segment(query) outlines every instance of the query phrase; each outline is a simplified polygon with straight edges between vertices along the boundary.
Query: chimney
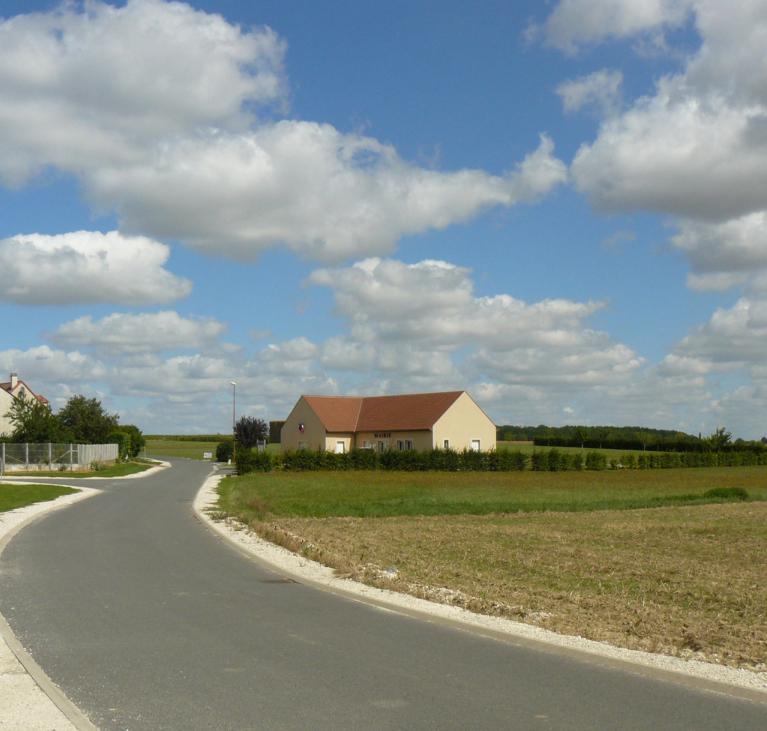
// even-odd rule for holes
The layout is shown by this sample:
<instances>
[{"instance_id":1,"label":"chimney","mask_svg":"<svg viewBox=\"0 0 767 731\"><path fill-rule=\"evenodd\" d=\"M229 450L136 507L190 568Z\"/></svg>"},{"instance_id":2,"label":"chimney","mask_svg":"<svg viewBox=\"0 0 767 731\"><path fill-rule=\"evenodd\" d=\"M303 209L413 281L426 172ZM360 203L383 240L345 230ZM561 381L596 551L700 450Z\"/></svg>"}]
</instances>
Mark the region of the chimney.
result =
<instances>
[{"instance_id":1,"label":"chimney","mask_svg":"<svg viewBox=\"0 0 767 731\"><path fill-rule=\"evenodd\" d=\"M15 372L11 372L10 375L10 382L11 390L15 389L18 383L18 374Z\"/></svg>"}]
</instances>

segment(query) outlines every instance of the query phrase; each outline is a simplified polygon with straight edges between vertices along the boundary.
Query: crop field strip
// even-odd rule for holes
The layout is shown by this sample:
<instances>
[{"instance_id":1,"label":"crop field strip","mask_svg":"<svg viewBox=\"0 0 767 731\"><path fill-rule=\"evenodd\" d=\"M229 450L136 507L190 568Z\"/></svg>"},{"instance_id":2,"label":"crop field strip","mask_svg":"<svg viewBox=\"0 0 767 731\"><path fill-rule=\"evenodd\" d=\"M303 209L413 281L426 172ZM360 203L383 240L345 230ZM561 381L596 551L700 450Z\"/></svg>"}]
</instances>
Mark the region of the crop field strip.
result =
<instances>
[{"instance_id":1,"label":"crop field strip","mask_svg":"<svg viewBox=\"0 0 767 731\"><path fill-rule=\"evenodd\" d=\"M229 478L220 485L222 510L250 524L259 534L368 583L517 620L626 647L710 660L767 672L767 590L763 559L767 545L767 467L554 473L268 473ZM652 508L653 500L699 495L713 488L745 488L751 500Z\"/></svg>"}]
</instances>

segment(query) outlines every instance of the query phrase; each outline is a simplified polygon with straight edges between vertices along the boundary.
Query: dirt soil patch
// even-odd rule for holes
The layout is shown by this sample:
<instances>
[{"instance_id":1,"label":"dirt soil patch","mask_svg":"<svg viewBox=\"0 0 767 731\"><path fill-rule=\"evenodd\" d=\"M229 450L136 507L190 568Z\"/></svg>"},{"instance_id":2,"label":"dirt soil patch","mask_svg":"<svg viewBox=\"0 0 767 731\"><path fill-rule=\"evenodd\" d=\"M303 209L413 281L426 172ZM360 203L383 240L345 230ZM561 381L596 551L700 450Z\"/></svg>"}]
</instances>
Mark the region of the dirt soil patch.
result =
<instances>
[{"instance_id":1,"label":"dirt soil patch","mask_svg":"<svg viewBox=\"0 0 767 731\"><path fill-rule=\"evenodd\" d=\"M504 616L553 630L629 648L706 660L763 672L767 671L767 502L614 511L523 513L500 515L457 515L384 517L275 518L251 522L254 529L264 537L320 561L357 580L489 614Z\"/></svg>"}]
</instances>

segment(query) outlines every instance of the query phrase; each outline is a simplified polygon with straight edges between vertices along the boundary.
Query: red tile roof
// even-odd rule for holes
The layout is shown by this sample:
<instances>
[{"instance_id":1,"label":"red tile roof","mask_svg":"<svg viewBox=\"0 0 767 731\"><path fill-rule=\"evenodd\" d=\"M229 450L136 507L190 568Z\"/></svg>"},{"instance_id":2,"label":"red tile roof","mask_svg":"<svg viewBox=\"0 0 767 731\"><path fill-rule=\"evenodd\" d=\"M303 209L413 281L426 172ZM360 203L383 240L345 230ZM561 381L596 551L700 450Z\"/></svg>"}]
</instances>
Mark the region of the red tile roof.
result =
<instances>
[{"instance_id":1,"label":"red tile roof","mask_svg":"<svg viewBox=\"0 0 767 731\"><path fill-rule=\"evenodd\" d=\"M355 431L356 425L363 399L359 397L304 396L303 398L317 415L327 431L334 432L346 432Z\"/></svg>"},{"instance_id":2,"label":"red tile roof","mask_svg":"<svg viewBox=\"0 0 767 731\"><path fill-rule=\"evenodd\" d=\"M347 397L307 396L303 397L320 419L328 432L390 431L395 430L429 430L464 391L370 397Z\"/></svg>"},{"instance_id":3,"label":"red tile roof","mask_svg":"<svg viewBox=\"0 0 767 731\"><path fill-rule=\"evenodd\" d=\"M17 386L23 386L26 390L29 393L41 403L46 405L49 404L48 399L43 396L39 394L35 394L23 380L19 379L17 382ZM13 389L12 386L12 382L0 382L0 388L4 390L9 393L12 393Z\"/></svg>"}]
</instances>

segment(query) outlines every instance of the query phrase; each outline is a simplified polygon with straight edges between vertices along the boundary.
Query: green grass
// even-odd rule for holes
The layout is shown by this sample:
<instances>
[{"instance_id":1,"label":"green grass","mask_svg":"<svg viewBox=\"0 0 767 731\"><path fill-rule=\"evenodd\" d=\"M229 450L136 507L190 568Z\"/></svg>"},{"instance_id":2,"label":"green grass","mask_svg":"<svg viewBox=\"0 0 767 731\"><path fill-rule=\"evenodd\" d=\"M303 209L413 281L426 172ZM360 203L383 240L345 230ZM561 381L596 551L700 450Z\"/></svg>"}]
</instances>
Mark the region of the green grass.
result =
<instances>
[{"instance_id":1,"label":"green grass","mask_svg":"<svg viewBox=\"0 0 767 731\"><path fill-rule=\"evenodd\" d=\"M767 500L767 467L549 473L541 472L499 473L391 472L291 472L257 473L225 479L221 484L219 505L222 510L248 522L266 517L376 517L428 515L480 515L498 513L627 509L724 502L740 499L736 496L703 495L706 491L716 488L745 488L752 500Z\"/></svg>"},{"instance_id":2,"label":"green grass","mask_svg":"<svg viewBox=\"0 0 767 731\"><path fill-rule=\"evenodd\" d=\"M77 492L77 490L69 487L54 485L41 485L35 484L13 485L0 483L0 513L40 502L52 500L60 496Z\"/></svg>"},{"instance_id":3,"label":"green grass","mask_svg":"<svg viewBox=\"0 0 767 731\"><path fill-rule=\"evenodd\" d=\"M187 439L146 439L146 457L157 457L184 458L202 460L204 452L212 452L214 461L218 441L194 441ZM281 449L281 444L268 444L266 448L269 453L279 453Z\"/></svg>"},{"instance_id":4,"label":"green grass","mask_svg":"<svg viewBox=\"0 0 767 731\"><path fill-rule=\"evenodd\" d=\"M144 462L128 462L126 463L119 463L100 470L90 471L43 471L15 472L7 473L7 477L12 479L14 476L53 477L79 478L102 477L121 477L142 472L147 470L154 466L152 463Z\"/></svg>"},{"instance_id":5,"label":"green grass","mask_svg":"<svg viewBox=\"0 0 767 731\"><path fill-rule=\"evenodd\" d=\"M195 459L202 460L204 452L212 452L215 459L215 452L218 441L195 441L175 439L146 439L145 456L153 458L162 457Z\"/></svg>"}]
</instances>

